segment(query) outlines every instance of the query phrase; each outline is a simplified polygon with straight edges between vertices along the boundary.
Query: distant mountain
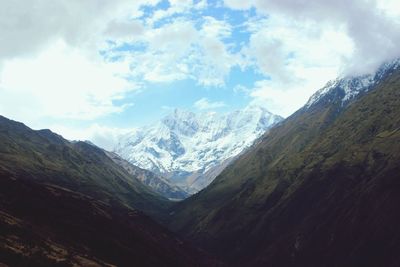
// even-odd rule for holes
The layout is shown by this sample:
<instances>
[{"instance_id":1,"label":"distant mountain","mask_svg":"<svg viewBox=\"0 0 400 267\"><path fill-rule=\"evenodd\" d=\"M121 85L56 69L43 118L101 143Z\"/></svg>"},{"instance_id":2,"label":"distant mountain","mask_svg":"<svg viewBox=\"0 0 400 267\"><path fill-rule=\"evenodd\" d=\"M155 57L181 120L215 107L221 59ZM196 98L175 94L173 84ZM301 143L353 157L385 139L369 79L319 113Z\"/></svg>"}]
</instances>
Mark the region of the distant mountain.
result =
<instances>
[{"instance_id":1,"label":"distant mountain","mask_svg":"<svg viewBox=\"0 0 400 267\"><path fill-rule=\"evenodd\" d=\"M161 195L173 200L180 200L184 199L189 196L184 190L173 184L163 177L152 172L138 167L133 165L116 154L116 153L105 151L106 155L110 157L113 161L125 169L129 173L138 179L143 183L153 189Z\"/></svg>"},{"instance_id":2,"label":"distant mountain","mask_svg":"<svg viewBox=\"0 0 400 267\"><path fill-rule=\"evenodd\" d=\"M15 266L178 266L217 265L207 255L193 248L153 221L140 210L157 217L172 203L162 197L140 182L137 178L115 163L100 149L84 142L70 142L48 130L33 131L21 123L9 120L0 116L0 265Z\"/></svg>"},{"instance_id":3,"label":"distant mountain","mask_svg":"<svg viewBox=\"0 0 400 267\"><path fill-rule=\"evenodd\" d=\"M232 266L396 266L400 265L399 251L400 247L400 217L398 213L400 206L400 74L399 60L384 64L374 75L345 78L332 82L315 94L305 106L265 134L256 145L247 151L231 164L205 189L175 206L171 212L170 227L202 247L226 260Z\"/></svg>"},{"instance_id":4,"label":"distant mountain","mask_svg":"<svg viewBox=\"0 0 400 267\"><path fill-rule=\"evenodd\" d=\"M210 113L198 114L177 109L157 123L137 130L121 138L115 149L116 153L134 165L157 173L167 177L170 181L192 193L199 191L210 183L216 176L202 175L208 172L217 175L219 172L209 172L213 168L217 171L219 165L236 156L249 146L269 128L283 119L279 116L272 114L262 107L256 106L250 106L244 109L225 114ZM204 177L204 181L199 180L195 183L187 179L197 173L197 178Z\"/></svg>"}]
</instances>

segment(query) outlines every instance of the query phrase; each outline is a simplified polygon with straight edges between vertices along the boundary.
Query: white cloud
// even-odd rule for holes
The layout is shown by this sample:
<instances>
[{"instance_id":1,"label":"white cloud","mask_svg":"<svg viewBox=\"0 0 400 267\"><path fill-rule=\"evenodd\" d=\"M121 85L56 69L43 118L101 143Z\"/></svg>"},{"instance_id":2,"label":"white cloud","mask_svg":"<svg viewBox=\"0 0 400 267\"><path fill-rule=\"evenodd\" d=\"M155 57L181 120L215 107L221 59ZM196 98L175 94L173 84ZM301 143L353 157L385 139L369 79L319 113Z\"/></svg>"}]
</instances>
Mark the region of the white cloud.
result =
<instances>
[{"instance_id":1,"label":"white cloud","mask_svg":"<svg viewBox=\"0 0 400 267\"><path fill-rule=\"evenodd\" d=\"M225 38L230 36L232 33L232 26L227 22L222 20L218 20L212 17L208 16L204 16L203 19L204 20L202 28L202 34L209 37Z\"/></svg>"},{"instance_id":2,"label":"white cloud","mask_svg":"<svg viewBox=\"0 0 400 267\"><path fill-rule=\"evenodd\" d=\"M233 9L242 10L246 10L251 8L253 4L253 1L249 0L245 1L241 0L224 0L224 3L226 7Z\"/></svg>"},{"instance_id":3,"label":"white cloud","mask_svg":"<svg viewBox=\"0 0 400 267\"><path fill-rule=\"evenodd\" d=\"M243 85L239 84L237 84L233 89L234 93L238 94L240 93L245 94L247 95L251 93L251 90L247 87Z\"/></svg>"},{"instance_id":4,"label":"white cloud","mask_svg":"<svg viewBox=\"0 0 400 267\"><path fill-rule=\"evenodd\" d=\"M376 2L378 9L383 12L389 17L394 20L398 23L400 22L400 9L398 0L381 0Z\"/></svg>"},{"instance_id":5,"label":"white cloud","mask_svg":"<svg viewBox=\"0 0 400 267\"><path fill-rule=\"evenodd\" d=\"M162 9L156 10L152 16L147 19L146 23L150 25L153 25L163 19L164 19L177 15L181 16L187 14L194 11L198 11L204 9L208 6L207 1L208 0L203 0L199 1L196 3L192 0L170 0L168 1L170 5L167 9Z\"/></svg>"},{"instance_id":6,"label":"white cloud","mask_svg":"<svg viewBox=\"0 0 400 267\"><path fill-rule=\"evenodd\" d=\"M194 107L200 110L204 110L215 109L219 108L226 107L226 105L225 103L221 101L211 102L206 98L202 98L194 103Z\"/></svg>"},{"instance_id":7,"label":"white cloud","mask_svg":"<svg viewBox=\"0 0 400 267\"><path fill-rule=\"evenodd\" d=\"M225 83L225 79L229 74L232 67L240 64L240 58L238 54L231 53L228 49L228 45L223 40L231 36L232 32L232 26L225 21L216 19L211 17L205 17L203 25L199 32L199 52L196 56L196 61L193 61L192 68L196 76L199 83L206 86L223 86Z\"/></svg>"},{"instance_id":8,"label":"white cloud","mask_svg":"<svg viewBox=\"0 0 400 267\"><path fill-rule=\"evenodd\" d=\"M96 123L84 128L72 128L61 125L53 125L49 127L53 131L60 134L65 138L71 140L91 141L91 142L100 147L109 151L112 151L119 140L120 137L133 131L135 129L130 129L110 127L106 127Z\"/></svg>"},{"instance_id":9,"label":"white cloud","mask_svg":"<svg viewBox=\"0 0 400 267\"><path fill-rule=\"evenodd\" d=\"M235 0L225 0L224 3L229 7L235 9L247 9L254 6L260 14L276 16L284 16L286 20L294 20L298 26L306 25L311 22L317 24L322 32L328 27L336 27L345 33L352 41L354 46L351 57L342 61L342 66L346 68L346 72L350 74L359 74L373 71L383 62L399 56L398 44L400 41L400 26L398 16L396 20L396 14L400 14L400 5L396 5L393 0L372 1L368 0L356 0L352 1L342 0L320 0L314 1L292 0L251 0L245 5ZM329 42L326 46L333 47Z\"/></svg>"},{"instance_id":10,"label":"white cloud","mask_svg":"<svg viewBox=\"0 0 400 267\"><path fill-rule=\"evenodd\" d=\"M86 47L88 51L92 50L98 43L103 41L101 33L107 28L107 24L118 18L130 18L137 12L140 6L145 5L155 5L160 0L139 0L135 1L123 0L107 1L87 0L83 1L75 0L55 0L51 1L31 0L16 0L12 1L4 0L0 0L0 62L5 59L38 52L49 44L56 40L62 39L64 42L73 47Z\"/></svg>"},{"instance_id":11,"label":"white cloud","mask_svg":"<svg viewBox=\"0 0 400 267\"><path fill-rule=\"evenodd\" d=\"M193 49L192 44L196 42L197 38L197 32L192 23L188 21L180 19L166 25L161 28L147 29L146 34L140 41L147 44L146 51L127 52L125 60L130 63L131 75L137 79L142 79L146 81L157 82L169 82L183 79L188 77L188 68L186 58L193 53Z\"/></svg>"},{"instance_id":12,"label":"white cloud","mask_svg":"<svg viewBox=\"0 0 400 267\"><path fill-rule=\"evenodd\" d=\"M134 84L130 84L119 76L129 69L121 63L110 64L90 59L78 49L73 49L60 40L36 56L4 61L3 70L0 74L0 113L25 121L27 118L36 119L43 117L85 119L93 119L108 114L122 111L125 106L115 105L113 101L121 98L127 91L135 89Z\"/></svg>"},{"instance_id":13,"label":"white cloud","mask_svg":"<svg viewBox=\"0 0 400 267\"><path fill-rule=\"evenodd\" d=\"M108 23L107 27L104 32L107 37L122 39L122 38L126 38L129 40L135 40L135 37L142 35L144 33L145 29L144 25L139 21L135 20L131 21L123 20L113 20Z\"/></svg>"},{"instance_id":14,"label":"white cloud","mask_svg":"<svg viewBox=\"0 0 400 267\"><path fill-rule=\"evenodd\" d=\"M248 47L245 47L242 52L255 64L264 75L286 82L297 81L295 74L295 68L302 67L313 67L340 66L343 61L351 56L353 45L349 38L339 30L331 27L326 27L322 29L315 23L300 24L281 16L271 16L267 19L257 19L248 23L249 31L252 33Z\"/></svg>"},{"instance_id":15,"label":"white cloud","mask_svg":"<svg viewBox=\"0 0 400 267\"><path fill-rule=\"evenodd\" d=\"M297 83L285 83L278 80L262 80L255 83L255 86L249 94L253 98L252 103L261 103L274 113L286 117L290 115L305 104L308 99L318 88L322 88L326 83L328 81L335 78L337 74L337 70L336 67L328 67L302 68L300 67L295 69L295 74L299 79Z\"/></svg>"},{"instance_id":16,"label":"white cloud","mask_svg":"<svg viewBox=\"0 0 400 267\"><path fill-rule=\"evenodd\" d=\"M143 50L125 52L113 52L111 47L108 57L122 56L124 61L129 62L131 67L131 74L134 79L153 82L171 82L186 79L191 79L204 86L219 86L224 85L225 79L229 74L231 68L239 63L239 57L229 51L227 46L222 39L229 37L231 33L231 25L224 21L209 17L205 17L200 26L195 26L196 22L186 18L176 18L167 23L155 28L149 27L145 28L144 34L131 42L132 45L137 44L142 44L144 48Z\"/></svg>"},{"instance_id":17,"label":"white cloud","mask_svg":"<svg viewBox=\"0 0 400 267\"><path fill-rule=\"evenodd\" d=\"M252 34L248 46L241 50L250 63L264 75L271 78L257 82L250 94L255 102L259 101L264 102L271 111L286 117L302 106L312 94L329 80L335 78L340 74L342 63L350 57L354 46L348 36L335 27L326 26L322 29L314 21L301 24L281 16L271 15L268 19L258 18L247 23L247 27Z\"/></svg>"},{"instance_id":18,"label":"white cloud","mask_svg":"<svg viewBox=\"0 0 400 267\"><path fill-rule=\"evenodd\" d=\"M130 71L127 64L104 63L99 54L99 50L104 45L104 41L111 36L123 36L129 34L141 34L141 25L133 21L126 21L138 16L140 7L144 5L154 5L160 0L141 0L135 1L121 0L101 2L94 0L79 1L75 0L56 0L52 1L30 0L18 0L12 1L0 0L0 112L5 115L28 122L48 117L57 118L92 119L108 114L122 111L126 106L116 105L114 101L120 99L127 91L132 90L137 86L133 83L128 84L123 75Z\"/></svg>"}]
</instances>

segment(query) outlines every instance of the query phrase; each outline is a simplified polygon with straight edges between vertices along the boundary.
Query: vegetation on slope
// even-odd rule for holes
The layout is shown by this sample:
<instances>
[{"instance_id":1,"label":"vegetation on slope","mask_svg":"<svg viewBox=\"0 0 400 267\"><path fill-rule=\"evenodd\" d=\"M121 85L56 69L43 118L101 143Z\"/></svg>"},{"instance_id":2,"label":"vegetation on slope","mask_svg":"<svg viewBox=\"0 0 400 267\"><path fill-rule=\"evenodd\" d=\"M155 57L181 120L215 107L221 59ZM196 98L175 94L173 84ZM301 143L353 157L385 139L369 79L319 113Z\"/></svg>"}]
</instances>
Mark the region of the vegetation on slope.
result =
<instances>
[{"instance_id":1,"label":"vegetation on slope","mask_svg":"<svg viewBox=\"0 0 400 267\"><path fill-rule=\"evenodd\" d=\"M375 89L343 107L339 97L340 91L335 91L310 109L303 108L270 131L260 143L230 166L206 189L176 206L171 217L170 227L234 265L247 266L397 266L400 261L397 252L400 248L400 231L397 226L400 222L398 212L400 201L400 75L398 70L379 83Z\"/></svg>"}]
</instances>

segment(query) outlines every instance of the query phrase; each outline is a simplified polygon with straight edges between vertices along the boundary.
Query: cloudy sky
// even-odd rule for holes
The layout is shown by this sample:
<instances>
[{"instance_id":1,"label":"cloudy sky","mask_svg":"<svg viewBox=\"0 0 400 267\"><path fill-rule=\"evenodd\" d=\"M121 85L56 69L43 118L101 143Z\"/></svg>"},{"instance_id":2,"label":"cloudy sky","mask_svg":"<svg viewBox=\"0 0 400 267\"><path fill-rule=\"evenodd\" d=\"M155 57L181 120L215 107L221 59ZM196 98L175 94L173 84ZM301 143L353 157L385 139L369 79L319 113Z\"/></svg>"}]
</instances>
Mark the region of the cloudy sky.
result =
<instances>
[{"instance_id":1,"label":"cloudy sky","mask_svg":"<svg viewBox=\"0 0 400 267\"><path fill-rule=\"evenodd\" d=\"M117 134L153 122L176 107L199 112L214 111L225 112L254 104L263 105L274 113L287 116L303 105L312 93L339 75L353 75L371 72L382 62L400 56L400 5L397 0L247 0L20 0L0 0L0 115L21 121L34 128L49 128L71 139L90 139L108 148Z\"/></svg>"}]
</instances>

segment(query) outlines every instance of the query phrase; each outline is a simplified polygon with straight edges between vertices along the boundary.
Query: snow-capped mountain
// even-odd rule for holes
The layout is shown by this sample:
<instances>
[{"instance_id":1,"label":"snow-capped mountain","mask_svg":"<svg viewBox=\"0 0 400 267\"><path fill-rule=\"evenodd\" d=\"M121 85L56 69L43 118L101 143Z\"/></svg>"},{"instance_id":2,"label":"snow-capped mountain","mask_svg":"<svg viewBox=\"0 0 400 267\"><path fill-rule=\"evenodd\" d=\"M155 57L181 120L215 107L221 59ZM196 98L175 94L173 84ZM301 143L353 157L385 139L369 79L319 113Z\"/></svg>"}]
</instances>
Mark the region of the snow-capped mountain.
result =
<instances>
[{"instance_id":1,"label":"snow-capped mountain","mask_svg":"<svg viewBox=\"0 0 400 267\"><path fill-rule=\"evenodd\" d=\"M244 109L225 114L218 114L214 112L199 114L177 109L153 125L138 129L120 139L114 151L124 159L137 166L163 175L179 186L186 187L191 194L201 189L211 181L204 183L198 181L199 176L240 153L249 146L268 129L283 119L259 106L249 106ZM193 173L197 173L195 185L191 184L194 178L188 179Z\"/></svg>"},{"instance_id":2,"label":"snow-capped mountain","mask_svg":"<svg viewBox=\"0 0 400 267\"><path fill-rule=\"evenodd\" d=\"M400 58L392 61L384 63L375 73L358 76L352 76L341 78L328 82L325 87L319 90L313 95L310 98L304 108L308 108L315 105L323 100L329 101L333 101L333 97L341 102L342 107L349 102L357 96L368 91L383 78L388 75L392 72L400 67Z\"/></svg>"}]
</instances>

